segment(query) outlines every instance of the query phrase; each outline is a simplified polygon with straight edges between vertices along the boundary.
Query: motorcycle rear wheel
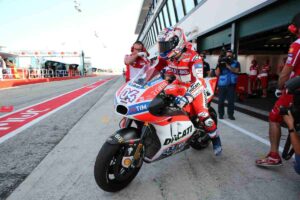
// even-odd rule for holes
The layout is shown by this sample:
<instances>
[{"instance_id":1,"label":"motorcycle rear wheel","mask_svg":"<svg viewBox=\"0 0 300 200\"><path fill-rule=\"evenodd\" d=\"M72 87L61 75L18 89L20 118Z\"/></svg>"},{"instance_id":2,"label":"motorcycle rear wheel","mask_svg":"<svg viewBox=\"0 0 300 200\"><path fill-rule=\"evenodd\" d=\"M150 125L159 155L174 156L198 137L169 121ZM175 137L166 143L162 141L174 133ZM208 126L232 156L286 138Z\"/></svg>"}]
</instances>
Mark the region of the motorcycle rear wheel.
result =
<instances>
[{"instance_id":1,"label":"motorcycle rear wheel","mask_svg":"<svg viewBox=\"0 0 300 200\"><path fill-rule=\"evenodd\" d=\"M121 190L127 186L135 177L138 173L142 165L142 163L137 167L131 168L133 167L125 168L123 167L121 162L124 155L125 146L119 145L113 145L106 142L102 147L97 156L94 168L94 175L96 182L99 187L105 191L110 192L116 192ZM143 162L142 160L139 162Z\"/></svg>"}]
</instances>

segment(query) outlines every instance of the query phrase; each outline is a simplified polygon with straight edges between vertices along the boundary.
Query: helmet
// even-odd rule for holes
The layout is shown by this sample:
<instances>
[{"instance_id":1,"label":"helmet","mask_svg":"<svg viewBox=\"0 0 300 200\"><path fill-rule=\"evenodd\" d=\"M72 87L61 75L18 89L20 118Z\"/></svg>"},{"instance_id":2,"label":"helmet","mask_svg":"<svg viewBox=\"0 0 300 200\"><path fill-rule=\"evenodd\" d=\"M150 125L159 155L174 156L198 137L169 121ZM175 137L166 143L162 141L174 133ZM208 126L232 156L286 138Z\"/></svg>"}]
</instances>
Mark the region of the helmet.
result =
<instances>
[{"instance_id":1,"label":"helmet","mask_svg":"<svg viewBox=\"0 0 300 200\"><path fill-rule=\"evenodd\" d=\"M158 38L159 53L161 58L165 59L167 59L165 60L174 58L178 54L183 52L185 48L187 43L185 34L181 28L173 28L169 27L171 28L166 28L159 33Z\"/></svg>"}]
</instances>

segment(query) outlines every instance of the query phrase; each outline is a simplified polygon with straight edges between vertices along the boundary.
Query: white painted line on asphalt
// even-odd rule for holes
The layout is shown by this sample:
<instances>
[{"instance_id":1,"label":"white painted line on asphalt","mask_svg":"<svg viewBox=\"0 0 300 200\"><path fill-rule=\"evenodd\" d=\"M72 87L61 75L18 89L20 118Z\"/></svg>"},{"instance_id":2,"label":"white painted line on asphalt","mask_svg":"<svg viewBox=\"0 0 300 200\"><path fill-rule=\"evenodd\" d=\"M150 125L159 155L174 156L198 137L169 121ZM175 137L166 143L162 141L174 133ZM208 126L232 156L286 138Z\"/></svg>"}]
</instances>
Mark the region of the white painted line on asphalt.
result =
<instances>
[{"instance_id":1,"label":"white painted line on asphalt","mask_svg":"<svg viewBox=\"0 0 300 200\"><path fill-rule=\"evenodd\" d=\"M39 104L45 103L46 102L57 98L67 94L83 88L87 86L83 86L83 87L75 89L69 92L67 92L63 94L53 97L37 103L32 105L27 106L14 111L0 116L2 118L7 116L18 112L25 109L35 106ZM95 82L99 81L104 80L100 78L100 79Z\"/></svg>"},{"instance_id":2,"label":"white painted line on asphalt","mask_svg":"<svg viewBox=\"0 0 300 200\"><path fill-rule=\"evenodd\" d=\"M268 146L270 146L270 142L267 140L258 136L258 135L249 131L235 125L227 121L223 120L219 120L219 122L220 122L240 132L260 142ZM283 148L281 147L279 147L279 151L282 152L283 150Z\"/></svg>"},{"instance_id":3,"label":"white painted line on asphalt","mask_svg":"<svg viewBox=\"0 0 300 200\"><path fill-rule=\"evenodd\" d=\"M1 87L0 91L5 90L14 89L15 88L19 88L19 86L13 86L15 87L2 88ZM1 83L1 82L0 81L0 83Z\"/></svg>"},{"instance_id":4,"label":"white painted line on asphalt","mask_svg":"<svg viewBox=\"0 0 300 200\"><path fill-rule=\"evenodd\" d=\"M42 120L56 112L71 104L75 101L83 97L92 92L99 87L100 87L106 84L112 80L114 79L112 79L102 84L97 87L94 88L82 95L61 106L56 109L55 109L44 115L30 122L19 128L0 138L0 144L7 140L8 139L14 136L28 128ZM60 95L56 96L58 97L50 98L53 99L62 96L66 94L70 93L72 92L67 92L67 93ZM45 101L42 102L50 101L49 100L49 99ZM27 108L32 106L33 105L26 107ZM37 103L39 104L34 104L37 105L42 103ZM84 88L83 86L82 88ZM19 110L21 110L20 108Z\"/></svg>"}]
</instances>

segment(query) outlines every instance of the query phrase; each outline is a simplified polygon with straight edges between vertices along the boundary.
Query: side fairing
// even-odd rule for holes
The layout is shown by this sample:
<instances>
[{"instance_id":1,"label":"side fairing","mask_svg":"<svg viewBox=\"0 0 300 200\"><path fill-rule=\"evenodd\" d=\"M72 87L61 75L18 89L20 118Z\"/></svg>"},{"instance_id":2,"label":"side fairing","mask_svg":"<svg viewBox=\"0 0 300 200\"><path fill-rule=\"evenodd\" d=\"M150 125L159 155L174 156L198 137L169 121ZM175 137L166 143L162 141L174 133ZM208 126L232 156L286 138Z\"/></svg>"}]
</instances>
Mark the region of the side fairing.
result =
<instances>
[{"instance_id":1,"label":"side fairing","mask_svg":"<svg viewBox=\"0 0 300 200\"><path fill-rule=\"evenodd\" d=\"M186 141L191 137L195 130L195 128L191 122L192 121L181 121L179 122L175 122L168 124L164 126L156 125L152 125L156 128L156 133L160 141L161 145L161 146L160 150L156 153L154 157L150 159L146 159L151 162L160 159L164 158L181 151L187 146Z\"/></svg>"}]
</instances>

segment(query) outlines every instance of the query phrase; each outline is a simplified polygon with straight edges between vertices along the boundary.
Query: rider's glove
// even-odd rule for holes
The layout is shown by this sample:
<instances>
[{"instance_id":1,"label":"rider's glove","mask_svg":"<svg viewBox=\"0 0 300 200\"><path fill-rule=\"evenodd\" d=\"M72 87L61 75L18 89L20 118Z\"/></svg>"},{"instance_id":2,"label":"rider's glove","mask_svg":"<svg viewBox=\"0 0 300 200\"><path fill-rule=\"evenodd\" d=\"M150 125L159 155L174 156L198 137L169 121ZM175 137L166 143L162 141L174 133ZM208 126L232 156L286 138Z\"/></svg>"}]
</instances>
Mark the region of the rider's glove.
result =
<instances>
[{"instance_id":1,"label":"rider's glove","mask_svg":"<svg viewBox=\"0 0 300 200\"><path fill-rule=\"evenodd\" d=\"M147 53L145 52L140 52L136 54L140 57L148 58L147 57Z\"/></svg>"},{"instance_id":2,"label":"rider's glove","mask_svg":"<svg viewBox=\"0 0 300 200\"><path fill-rule=\"evenodd\" d=\"M276 89L275 94L275 95L278 99L282 94L282 90L278 89Z\"/></svg>"},{"instance_id":3,"label":"rider's glove","mask_svg":"<svg viewBox=\"0 0 300 200\"><path fill-rule=\"evenodd\" d=\"M188 101L190 104L194 99L195 98L191 93L187 92L186 93L184 96Z\"/></svg>"},{"instance_id":4,"label":"rider's glove","mask_svg":"<svg viewBox=\"0 0 300 200\"><path fill-rule=\"evenodd\" d=\"M189 102L189 100L184 96L178 96L175 98L175 102L178 107L182 108L188 104Z\"/></svg>"}]
</instances>

